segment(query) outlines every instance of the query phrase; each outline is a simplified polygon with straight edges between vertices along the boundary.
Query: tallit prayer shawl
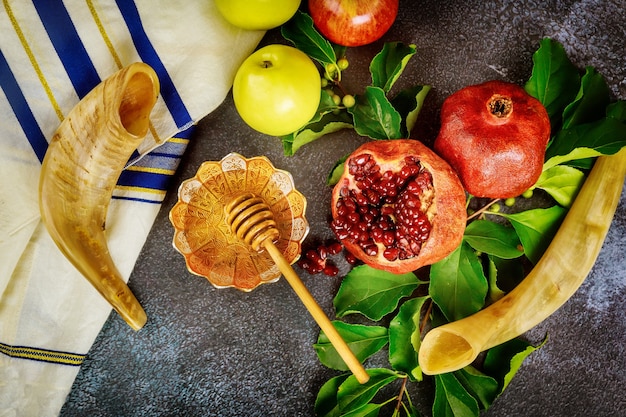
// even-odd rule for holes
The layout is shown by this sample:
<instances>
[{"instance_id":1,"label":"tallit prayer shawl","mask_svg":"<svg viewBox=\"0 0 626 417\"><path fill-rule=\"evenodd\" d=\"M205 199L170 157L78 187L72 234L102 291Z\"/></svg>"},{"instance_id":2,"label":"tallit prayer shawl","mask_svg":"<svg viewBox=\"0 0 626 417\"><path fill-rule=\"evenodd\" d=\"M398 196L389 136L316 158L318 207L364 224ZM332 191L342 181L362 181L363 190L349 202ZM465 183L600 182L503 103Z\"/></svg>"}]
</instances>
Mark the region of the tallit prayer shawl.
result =
<instances>
[{"instance_id":1,"label":"tallit prayer shawl","mask_svg":"<svg viewBox=\"0 0 626 417\"><path fill-rule=\"evenodd\" d=\"M127 280L160 207L196 122L216 108L224 99L240 64L256 47L264 33L244 31L229 25L219 14L211 0L174 2L169 0L3 0L0 14L0 416L53 416L58 414L84 358L111 311L111 307L65 258L48 235L39 215L38 186L41 164L49 142L64 117L89 91L113 73L134 62L143 61L156 70L161 86L160 96L151 115L151 129L118 182L108 213L106 229L111 255L122 275Z\"/></svg>"}]
</instances>

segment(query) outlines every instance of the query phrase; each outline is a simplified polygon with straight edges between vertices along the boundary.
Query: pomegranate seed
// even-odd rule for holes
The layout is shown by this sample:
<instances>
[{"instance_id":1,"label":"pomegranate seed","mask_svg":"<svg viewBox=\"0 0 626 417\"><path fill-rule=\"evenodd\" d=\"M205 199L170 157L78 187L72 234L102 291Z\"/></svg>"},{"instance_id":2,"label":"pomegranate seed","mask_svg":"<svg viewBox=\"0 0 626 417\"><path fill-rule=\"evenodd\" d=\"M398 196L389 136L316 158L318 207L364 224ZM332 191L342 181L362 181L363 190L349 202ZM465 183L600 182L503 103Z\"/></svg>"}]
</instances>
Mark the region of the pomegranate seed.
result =
<instances>
[{"instance_id":1,"label":"pomegranate seed","mask_svg":"<svg viewBox=\"0 0 626 417\"><path fill-rule=\"evenodd\" d=\"M368 200L369 204L374 205L378 205L380 201L380 196L375 190L371 189L365 189L364 194Z\"/></svg>"},{"instance_id":2,"label":"pomegranate seed","mask_svg":"<svg viewBox=\"0 0 626 417\"><path fill-rule=\"evenodd\" d=\"M365 206L368 204L369 204L368 198L362 193L358 193L356 196L355 201L356 199L356 204L361 206Z\"/></svg>"},{"instance_id":3,"label":"pomegranate seed","mask_svg":"<svg viewBox=\"0 0 626 417\"><path fill-rule=\"evenodd\" d=\"M428 172L424 170L420 172L415 181L416 183L419 187L422 192L428 189L432 188L432 175Z\"/></svg>"},{"instance_id":4,"label":"pomegranate seed","mask_svg":"<svg viewBox=\"0 0 626 417\"><path fill-rule=\"evenodd\" d=\"M420 171L420 167L413 163L412 163L405 165L401 170L399 176L405 179L416 176L419 172Z\"/></svg>"},{"instance_id":5,"label":"pomegranate seed","mask_svg":"<svg viewBox=\"0 0 626 417\"><path fill-rule=\"evenodd\" d=\"M383 235L382 236L382 243L387 247L389 247L393 245L395 241L395 233L392 231L384 231Z\"/></svg>"},{"instance_id":6,"label":"pomegranate seed","mask_svg":"<svg viewBox=\"0 0 626 417\"><path fill-rule=\"evenodd\" d=\"M367 224L368 226L368 227L372 225L376 219L376 216L370 212L367 212L362 215L363 222Z\"/></svg>"},{"instance_id":7,"label":"pomegranate seed","mask_svg":"<svg viewBox=\"0 0 626 417\"><path fill-rule=\"evenodd\" d=\"M339 271L338 267L333 264L329 263L323 268L322 272L326 275L329 276L335 276L337 275Z\"/></svg>"},{"instance_id":8,"label":"pomegranate seed","mask_svg":"<svg viewBox=\"0 0 626 417\"><path fill-rule=\"evenodd\" d=\"M372 238L374 241L379 243L382 242L384 230L379 226L373 226L371 230L371 234Z\"/></svg>"},{"instance_id":9,"label":"pomegranate seed","mask_svg":"<svg viewBox=\"0 0 626 417\"><path fill-rule=\"evenodd\" d=\"M366 231L362 231L359 236L358 241L361 242L367 242L370 240L370 236Z\"/></svg>"},{"instance_id":10,"label":"pomegranate seed","mask_svg":"<svg viewBox=\"0 0 626 417\"><path fill-rule=\"evenodd\" d=\"M363 248L365 253L369 256L376 256L378 253L378 248L375 244L371 244L369 245L368 245Z\"/></svg>"},{"instance_id":11,"label":"pomegranate seed","mask_svg":"<svg viewBox=\"0 0 626 417\"><path fill-rule=\"evenodd\" d=\"M352 212L356 210L357 208L357 203L351 198L346 198L342 201L344 201L344 205L345 207L348 212Z\"/></svg>"},{"instance_id":12,"label":"pomegranate seed","mask_svg":"<svg viewBox=\"0 0 626 417\"><path fill-rule=\"evenodd\" d=\"M333 242L328 245L328 250L329 254L334 255L340 254L343 248L340 242Z\"/></svg>"},{"instance_id":13,"label":"pomegranate seed","mask_svg":"<svg viewBox=\"0 0 626 417\"><path fill-rule=\"evenodd\" d=\"M369 173L376 172L378 172L380 168L378 166L375 160L371 159L371 155L367 155L369 156L369 158L366 162L363 167L363 170Z\"/></svg>"},{"instance_id":14,"label":"pomegranate seed","mask_svg":"<svg viewBox=\"0 0 626 417\"><path fill-rule=\"evenodd\" d=\"M395 261L398 257L399 253L399 249L397 248L388 248L384 250L383 255L388 261Z\"/></svg>"},{"instance_id":15,"label":"pomegranate seed","mask_svg":"<svg viewBox=\"0 0 626 417\"><path fill-rule=\"evenodd\" d=\"M389 170L385 171L382 177L385 181L387 181L391 180L394 176L394 175L393 171Z\"/></svg>"},{"instance_id":16,"label":"pomegranate seed","mask_svg":"<svg viewBox=\"0 0 626 417\"><path fill-rule=\"evenodd\" d=\"M413 241L410 242L410 248L413 253L419 253L419 252L421 249L421 243L418 242L413 240Z\"/></svg>"},{"instance_id":17,"label":"pomegranate seed","mask_svg":"<svg viewBox=\"0 0 626 417\"><path fill-rule=\"evenodd\" d=\"M407 198L405 200L405 207L410 208L419 208L420 206L420 200L418 196L416 195L411 195L407 194Z\"/></svg>"},{"instance_id":18,"label":"pomegranate seed","mask_svg":"<svg viewBox=\"0 0 626 417\"><path fill-rule=\"evenodd\" d=\"M348 231L344 229L333 229L334 232L338 239L343 240L347 239L350 235Z\"/></svg>"},{"instance_id":19,"label":"pomegranate seed","mask_svg":"<svg viewBox=\"0 0 626 417\"><path fill-rule=\"evenodd\" d=\"M354 265L358 263L358 259L351 253L346 251L345 256L346 261L351 265Z\"/></svg>"},{"instance_id":20,"label":"pomegranate seed","mask_svg":"<svg viewBox=\"0 0 626 417\"><path fill-rule=\"evenodd\" d=\"M349 223L356 223L360 222L361 218L357 212L351 212L346 216Z\"/></svg>"},{"instance_id":21,"label":"pomegranate seed","mask_svg":"<svg viewBox=\"0 0 626 417\"><path fill-rule=\"evenodd\" d=\"M353 159L353 163L356 165L363 165L372 158L370 154L362 154L354 158Z\"/></svg>"},{"instance_id":22,"label":"pomegranate seed","mask_svg":"<svg viewBox=\"0 0 626 417\"><path fill-rule=\"evenodd\" d=\"M414 180L407 183L406 188L407 191L413 193L418 193L422 190L421 189L418 183Z\"/></svg>"},{"instance_id":23,"label":"pomegranate seed","mask_svg":"<svg viewBox=\"0 0 626 417\"><path fill-rule=\"evenodd\" d=\"M305 255L306 257L307 258L313 262L318 263L322 260L317 251L313 249L311 249L307 251Z\"/></svg>"}]
</instances>

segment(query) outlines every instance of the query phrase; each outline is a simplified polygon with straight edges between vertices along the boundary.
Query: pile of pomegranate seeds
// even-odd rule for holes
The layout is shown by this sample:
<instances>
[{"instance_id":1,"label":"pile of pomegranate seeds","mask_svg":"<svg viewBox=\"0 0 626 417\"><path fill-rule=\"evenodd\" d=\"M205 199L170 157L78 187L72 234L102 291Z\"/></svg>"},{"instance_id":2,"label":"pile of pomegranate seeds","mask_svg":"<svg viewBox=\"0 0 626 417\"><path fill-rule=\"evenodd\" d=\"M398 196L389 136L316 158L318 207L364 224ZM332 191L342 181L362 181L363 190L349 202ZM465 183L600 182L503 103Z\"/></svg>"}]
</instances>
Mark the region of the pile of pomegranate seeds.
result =
<instances>
[{"instance_id":1,"label":"pile of pomegranate seeds","mask_svg":"<svg viewBox=\"0 0 626 417\"><path fill-rule=\"evenodd\" d=\"M340 254L343 249L343 245L336 240L325 245L320 245L314 249L310 249L305 252L304 257L298 261L298 265L303 269L310 274L315 274L322 273L328 276L336 276L339 272L338 267L328 258L331 256ZM346 251L345 257L348 262L353 265L356 264L357 260L353 255Z\"/></svg>"},{"instance_id":2,"label":"pile of pomegranate seeds","mask_svg":"<svg viewBox=\"0 0 626 417\"><path fill-rule=\"evenodd\" d=\"M408 259L418 255L424 242L428 239L432 225L427 213L434 199L434 191L431 174L421 166L419 160L412 156L406 156L397 171L388 170L383 172L374 157L367 153L354 156L347 161L349 173L354 179L354 188L345 185L340 191L340 198L337 202L337 216L331 224L331 228L340 241L348 240L359 245L368 256L378 256L381 249L383 257L389 261Z\"/></svg>"}]
</instances>

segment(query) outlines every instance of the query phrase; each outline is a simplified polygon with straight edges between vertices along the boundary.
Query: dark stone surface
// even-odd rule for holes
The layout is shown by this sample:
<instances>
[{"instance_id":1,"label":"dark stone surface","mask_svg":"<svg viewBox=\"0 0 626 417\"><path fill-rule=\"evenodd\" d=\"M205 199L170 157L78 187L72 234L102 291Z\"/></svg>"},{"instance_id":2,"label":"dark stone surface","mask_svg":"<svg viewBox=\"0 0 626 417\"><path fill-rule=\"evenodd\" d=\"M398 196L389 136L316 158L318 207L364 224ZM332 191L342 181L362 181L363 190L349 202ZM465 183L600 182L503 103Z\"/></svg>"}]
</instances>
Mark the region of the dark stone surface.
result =
<instances>
[{"instance_id":1,"label":"dark stone surface","mask_svg":"<svg viewBox=\"0 0 626 417\"><path fill-rule=\"evenodd\" d=\"M203 160L218 160L231 151L249 157L266 154L277 167L292 172L297 188L308 198L307 218L312 228L307 243L331 237L327 224L330 191L323 181L337 158L354 149L363 140L347 130L307 145L293 157L284 157L280 141L254 132L242 123L229 96L220 108L202 120L131 277L130 285L148 314L149 322L140 332L134 332L113 313L91 349L60 415L65 416L311 416L318 388L335 373L320 364L312 347L319 330L284 279L249 293L215 289L205 280L187 273L183 258L171 246L173 230L167 215L176 200L176 190L181 181L194 175ZM528 78L532 64L531 56L543 36L561 41L576 66L594 65L606 78L614 96L626 99L625 29L626 7L623 0L601 1L401 1L399 18L384 39L370 46L349 50L350 68L345 74L347 88L357 92L370 80L366 67L385 39L417 44L417 52L398 85L428 84L433 85L414 136L430 143L438 128L438 110L444 97L466 85L497 78L522 83ZM623 193L617 213L598 261L583 286L560 310L524 336L534 344L549 335L548 344L527 359L513 382L484 416L626 416L626 402L623 392L626 364L626 260L626 198ZM340 279L301 274L305 283L327 313L332 314L332 300ZM410 395L425 415L430 415L432 386L425 382ZM366 364L370 367L386 364L384 355L377 355ZM263 42L274 42L280 38L272 31Z\"/></svg>"}]
</instances>

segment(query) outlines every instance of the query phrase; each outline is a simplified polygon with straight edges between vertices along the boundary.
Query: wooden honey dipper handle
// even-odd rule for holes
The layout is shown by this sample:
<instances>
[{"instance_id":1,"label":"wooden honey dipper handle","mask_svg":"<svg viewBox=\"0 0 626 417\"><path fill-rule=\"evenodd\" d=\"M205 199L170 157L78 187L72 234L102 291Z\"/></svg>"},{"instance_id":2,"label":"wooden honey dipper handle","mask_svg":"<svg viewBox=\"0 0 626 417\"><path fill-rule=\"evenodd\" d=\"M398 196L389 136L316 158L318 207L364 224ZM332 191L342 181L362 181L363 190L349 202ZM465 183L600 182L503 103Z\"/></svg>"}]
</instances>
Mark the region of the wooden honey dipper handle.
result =
<instances>
[{"instance_id":1,"label":"wooden honey dipper handle","mask_svg":"<svg viewBox=\"0 0 626 417\"><path fill-rule=\"evenodd\" d=\"M290 285L319 326L326 335L335 349L359 382L363 384L369 380L369 375L313 297L299 277L274 243L278 237L279 233L270 210L266 203L260 198L249 193L237 197L226 205L226 219L235 234L257 251L262 249L266 250Z\"/></svg>"},{"instance_id":2,"label":"wooden honey dipper handle","mask_svg":"<svg viewBox=\"0 0 626 417\"><path fill-rule=\"evenodd\" d=\"M280 270L309 312L326 335L340 356L357 379L362 384L369 380L369 376L366 371L332 323L310 293L304 284L288 262L287 262L273 242L266 240L263 245L277 265Z\"/></svg>"}]
</instances>

